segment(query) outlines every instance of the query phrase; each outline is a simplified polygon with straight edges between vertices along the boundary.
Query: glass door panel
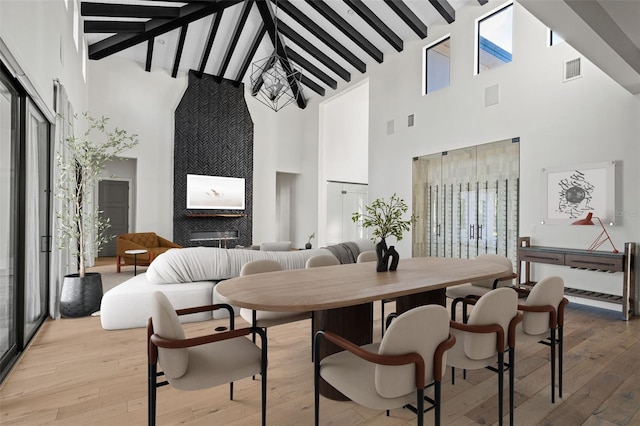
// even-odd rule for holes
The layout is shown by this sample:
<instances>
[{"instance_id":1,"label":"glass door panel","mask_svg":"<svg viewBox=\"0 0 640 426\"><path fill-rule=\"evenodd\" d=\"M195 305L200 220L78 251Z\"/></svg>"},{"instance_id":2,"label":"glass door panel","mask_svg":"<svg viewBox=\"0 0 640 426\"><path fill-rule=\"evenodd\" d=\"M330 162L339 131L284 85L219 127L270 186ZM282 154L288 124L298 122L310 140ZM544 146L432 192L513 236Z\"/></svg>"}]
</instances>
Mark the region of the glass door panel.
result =
<instances>
[{"instance_id":1,"label":"glass door panel","mask_svg":"<svg viewBox=\"0 0 640 426\"><path fill-rule=\"evenodd\" d=\"M25 212L26 216L25 235L25 280L24 313L25 317L24 334L24 345L27 343L46 313L47 299L49 239L48 225L49 191L49 124L33 105L28 102L26 121L26 159Z\"/></svg>"},{"instance_id":2,"label":"glass door panel","mask_svg":"<svg viewBox=\"0 0 640 426\"><path fill-rule=\"evenodd\" d=\"M17 206L16 187L16 160L18 119L18 98L13 89L5 81L0 73L0 236L0 293L0 380L4 375L10 362L17 355L16 318L16 251Z\"/></svg>"}]
</instances>

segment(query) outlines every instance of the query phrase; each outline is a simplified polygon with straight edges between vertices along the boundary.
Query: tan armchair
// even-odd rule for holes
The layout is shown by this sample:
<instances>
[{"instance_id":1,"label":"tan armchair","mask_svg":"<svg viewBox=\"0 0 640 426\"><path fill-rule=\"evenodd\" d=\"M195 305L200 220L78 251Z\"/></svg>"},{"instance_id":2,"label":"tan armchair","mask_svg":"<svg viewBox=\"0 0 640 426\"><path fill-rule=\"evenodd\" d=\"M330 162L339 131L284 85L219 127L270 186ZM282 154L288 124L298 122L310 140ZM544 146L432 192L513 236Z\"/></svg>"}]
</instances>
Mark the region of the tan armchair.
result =
<instances>
[{"instance_id":1,"label":"tan armchair","mask_svg":"<svg viewBox=\"0 0 640 426\"><path fill-rule=\"evenodd\" d=\"M117 239L117 272L120 273L122 265L134 265L134 260L137 265L143 265L147 266L159 255L172 248L181 248L183 247L157 235L153 232L146 232L142 233L129 233L119 235ZM140 249L147 250L147 253L138 255L136 260L133 255L127 255L124 251L131 250L138 250Z\"/></svg>"}]
</instances>

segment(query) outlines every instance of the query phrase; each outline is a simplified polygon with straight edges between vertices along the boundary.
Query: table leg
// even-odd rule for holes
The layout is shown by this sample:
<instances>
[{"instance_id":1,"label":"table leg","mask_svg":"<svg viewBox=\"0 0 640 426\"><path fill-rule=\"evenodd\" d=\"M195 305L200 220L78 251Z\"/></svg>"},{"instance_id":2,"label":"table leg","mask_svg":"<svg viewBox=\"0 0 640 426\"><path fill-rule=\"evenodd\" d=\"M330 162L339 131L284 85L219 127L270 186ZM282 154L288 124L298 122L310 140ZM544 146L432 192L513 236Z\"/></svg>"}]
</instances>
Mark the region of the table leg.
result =
<instances>
[{"instance_id":1,"label":"table leg","mask_svg":"<svg viewBox=\"0 0 640 426\"><path fill-rule=\"evenodd\" d=\"M398 297L396 300L396 312L398 316L405 312L416 307L431 304L438 304L446 307L446 289L440 289Z\"/></svg>"},{"instance_id":2,"label":"table leg","mask_svg":"<svg viewBox=\"0 0 640 426\"><path fill-rule=\"evenodd\" d=\"M315 312L315 321L314 334L319 330L331 331L358 345L364 345L373 342L373 303L366 303L366 304ZM329 399L345 401L349 399L330 385L321 379L320 386L320 393ZM343 349L331 343L323 340L320 349L320 360Z\"/></svg>"},{"instance_id":3,"label":"table leg","mask_svg":"<svg viewBox=\"0 0 640 426\"><path fill-rule=\"evenodd\" d=\"M134 276L138 275L137 274L137 254L134 254Z\"/></svg>"}]
</instances>

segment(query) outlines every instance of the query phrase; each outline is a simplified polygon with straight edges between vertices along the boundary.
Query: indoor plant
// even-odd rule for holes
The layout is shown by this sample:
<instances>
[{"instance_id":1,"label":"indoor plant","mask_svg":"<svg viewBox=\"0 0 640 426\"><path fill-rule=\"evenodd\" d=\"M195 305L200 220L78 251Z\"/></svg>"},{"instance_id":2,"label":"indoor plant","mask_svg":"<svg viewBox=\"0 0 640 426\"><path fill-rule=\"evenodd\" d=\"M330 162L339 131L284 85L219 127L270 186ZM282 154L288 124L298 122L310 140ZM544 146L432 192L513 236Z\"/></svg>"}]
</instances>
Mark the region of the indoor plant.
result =
<instances>
[{"instance_id":1,"label":"indoor plant","mask_svg":"<svg viewBox=\"0 0 640 426\"><path fill-rule=\"evenodd\" d=\"M62 145L56 156L57 166L59 171L56 196L61 200L60 207L56 213L58 221L58 249L68 249L70 255L78 261L78 273L65 276L63 281L60 302L60 311L63 316L74 317L87 315L99 310L102 293L102 286L100 273L86 273L87 256L95 254L110 239L103 232L110 226L108 221L100 217L100 212L93 198L98 176L103 172L107 162L111 161L120 153L138 144L139 140L136 135L117 128L111 129L107 127L108 117L94 118L85 112L81 117L86 130L76 137L75 124L79 121L77 116L66 123L71 129L70 136L62 141Z\"/></svg>"},{"instance_id":2,"label":"indoor plant","mask_svg":"<svg viewBox=\"0 0 640 426\"><path fill-rule=\"evenodd\" d=\"M365 206L365 212L354 212L351 219L355 222L362 221L363 228L373 228L373 240L380 239L376 246L376 251L378 259L377 270L381 272L388 270L396 270L399 256L395 250L394 246L387 247L386 238L392 235L398 241L402 240L404 231L410 231L410 226L414 223L417 218L413 213L408 220L403 219L403 215L407 212L408 207L404 200L394 193L390 198L388 202L383 198L377 199L369 205ZM389 259L393 260L389 267Z\"/></svg>"},{"instance_id":3,"label":"indoor plant","mask_svg":"<svg viewBox=\"0 0 640 426\"><path fill-rule=\"evenodd\" d=\"M308 236L308 241L305 245L306 250L307 249L311 249L312 247L311 241L314 237L315 239L315 232L312 233L312 234Z\"/></svg>"}]
</instances>

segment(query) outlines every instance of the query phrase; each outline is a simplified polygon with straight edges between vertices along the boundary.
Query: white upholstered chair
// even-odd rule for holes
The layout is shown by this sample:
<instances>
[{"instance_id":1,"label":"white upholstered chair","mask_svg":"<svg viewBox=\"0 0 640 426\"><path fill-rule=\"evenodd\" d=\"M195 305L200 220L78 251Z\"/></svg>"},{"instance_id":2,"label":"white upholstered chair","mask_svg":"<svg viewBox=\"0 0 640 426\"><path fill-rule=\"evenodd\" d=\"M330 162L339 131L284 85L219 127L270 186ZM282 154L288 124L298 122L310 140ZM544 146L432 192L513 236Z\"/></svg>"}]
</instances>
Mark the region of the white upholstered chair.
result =
<instances>
[{"instance_id":1,"label":"white upholstered chair","mask_svg":"<svg viewBox=\"0 0 640 426\"><path fill-rule=\"evenodd\" d=\"M153 426L156 422L156 395L157 387L168 385L180 390L199 390L217 386L226 383L230 383L230 399L233 400L233 381L257 374L262 375L262 425L266 425L266 391L267 343L264 333L261 329L234 329L234 317L232 307L226 304L212 305L176 310L164 293L157 291L152 294L152 315L147 324L148 384L148 425ZM215 310L221 308L229 310L230 326L229 331L187 338L177 316L200 312ZM262 341L262 348L258 347L246 337L253 332L260 334ZM165 376L166 381L158 382L160 376ZM158 363L162 370L158 374Z\"/></svg>"},{"instance_id":2,"label":"white upholstered chair","mask_svg":"<svg viewBox=\"0 0 640 426\"><path fill-rule=\"evenodd\" d=\"M266 328L282 324L293 322L311 318L311 312L286 312L258 311L245 308L240 308L240 316L253 326L265 329L266 336ZM240 276L245 276L260 273L273 272L282 270L281 266L277 261L265 259L250 261L243 265L240 272Z\"/></svg>"},{"instance_id":3,"label":"white upholstered chair","mask_svg":"<svg viewBox=\"0 0 640 426\"><path fill-rule=\"evenodd\" d=\"M564 296L564 283L561 277L553 276L542 279L529 290L518 289L518 292L528 295L525 300L521 300L517 308L523 312L523 322L518 326L516 338L518 342L538 342L550 346L551 388L551 401L555 404L555 388L556 364L558 372L558 395L562 399L563 351L563 338L564 310L569 301ZM556 360L556 347L558 348Z\"/></svg>"},{"instance_id":4,"label":"white upholstered chair","mask_svg":"<svg viewBox=\"0 0 640 426\"><path fill-rule=\"evenodd\" d=\"M456 311L458 303L463 302L463 319L467 318L467 305L464 298L478 298L496 288L508 286L512 286L512 281L517 277L513 272L513 265L510 259L502 255L494 254L480 254L474 260L480 262L489 262L503 265L508 271L494 279L488 279L475 282L448 287L446 291L446 296L452 300L451 311L451 319L455 320Z\"/></svg>"},{"instance_id":5,"label":"white upholstered chair","mask_svg":"<svg viewBox=\"0 0 640 426\"><path fill-rule=\"evenodd\" d=\"M329 266L340 265L340 261L336 257L332 255L317 255L311 257L307 260L305 264L305 268L321 267L325 266Z\"/></svg>"},{"instance_id":6,"label":"white upholstered chair","mask_svg":"<svg viewBox=\"0 0 640 426\"><path fill-rule=\"evenodd\" d=\"M456 345L449 351L447 362L452 368L452 383L455 379L455 368L470 370L488 368L498 373L498 393L499 415L498 422L502 426L503 418L503 401L504 371L508 368L509 376L509 402L510 424L513 425L513 394L515 358L516 326L522 320L522 315L518 311L518 296L516 291L510 288L498 288L487 293L478 299L466 323L451 321L452 334L456 337ZM509 355L509 359L506 365L503 357L506 351Z\"/></svg>"},{"instance_id":7,"label":"white upholstered chair","mask_svg":"<svg viewBox=\"0 0 640 426\"><path fill-rule=\"evenodd\" d=\"M439 425L440 419L441 380L446 368L447 358L447 350L454 345L455 340L450 333L448 313L444 307L437 305L425 305L410 310L397 317L390 325L381 342L362 346L358 346L329 331L320 331L315 335L316 357L314 369L315 424L319 425L319 379L323 379L336 389L356 403L372 409L387 410L403 407L411 408L417 415L417 425L423 425L424 401L430 402L435 409L435 424ZM319 348L325 339L346 350L331 355L321 360ZM425 396L425 387L433 385L434 391L433 398Z\"/></svg>"}]
</instances>

